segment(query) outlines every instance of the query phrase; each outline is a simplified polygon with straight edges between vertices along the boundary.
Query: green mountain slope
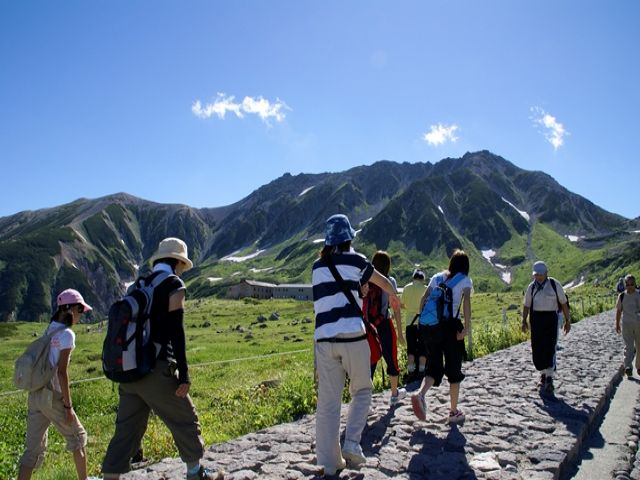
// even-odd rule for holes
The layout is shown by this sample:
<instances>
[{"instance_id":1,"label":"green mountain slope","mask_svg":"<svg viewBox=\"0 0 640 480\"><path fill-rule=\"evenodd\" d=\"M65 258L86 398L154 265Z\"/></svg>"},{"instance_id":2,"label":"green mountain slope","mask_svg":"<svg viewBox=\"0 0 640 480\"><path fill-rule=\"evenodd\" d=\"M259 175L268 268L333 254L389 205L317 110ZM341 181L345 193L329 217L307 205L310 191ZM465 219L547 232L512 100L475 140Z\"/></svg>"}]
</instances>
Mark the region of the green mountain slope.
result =
<instances>
[{"instance_id":1,"label":"green mountain slope","mask_svg":"<svg viewBox=\"0 0 640 480\"><path fill-rule=\"evenodd\" d=\"M110 305L138 275L149 271L147 261L162 238L175 235L186 240L196 267L185 276L191 296L224 295L226 288L244 278L276 282L309 282L311 264L321 245L325 219L337 212L347 213L358 232L357 249L370 256L379 248L390 250L394 275L404 284L417 264L430 274L445 267L451 249L461 247L469 252L477 291L520 289L529 281L531 264L537 258L547 259L554 275L565 283L596 280L608 282L638 265L640 219L629 220L606 211L564 188L543 172L526 171L485 150L443 160L435 164L382 161L337 173L283 175L236 203L224 207L196 209L183 205L154 203L122 193L92 200L80 199L59 207L21 213L0 219L0 321L45 319L50 314L55 293L66 287L78 288L96 308L96 316L104 315Z\"/></svg>"}]
</instances>

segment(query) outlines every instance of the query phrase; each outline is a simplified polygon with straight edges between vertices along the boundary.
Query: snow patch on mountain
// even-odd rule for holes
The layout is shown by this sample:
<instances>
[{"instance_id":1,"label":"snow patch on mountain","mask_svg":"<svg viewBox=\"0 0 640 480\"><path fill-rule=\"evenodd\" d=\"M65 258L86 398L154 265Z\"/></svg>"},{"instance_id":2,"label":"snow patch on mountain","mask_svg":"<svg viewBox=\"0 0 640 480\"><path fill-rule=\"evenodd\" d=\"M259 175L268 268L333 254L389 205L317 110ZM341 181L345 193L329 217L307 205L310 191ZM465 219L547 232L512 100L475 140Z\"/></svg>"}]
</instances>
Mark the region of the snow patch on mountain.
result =
<instances>
[{"instance_id":1,"label":"snow patch on mountain","mask_svg":"<svg viewBox=\"0 0 640 480\"><path fill-rule=\"evenodd\" d=\"M249 271L253 273L257 273L266 272L273 270L274 267L266 267L268 268L259 269L255 268L251 268Z\"/></svg>"},{"instance_id":2,"label":"snow patch on mountain","mask_svg":"<svg viewBox=\"0 0 640 480\"><path fill-rule=\"evenodd\" d=\"M525 211L519 209L512 203L503 197L501 197L503 201L509 205L517 211L525 220L530 221L530 215Z\"/></svg>"},{"instance_id":3,"label":"snow patch on mountain","mask_svg":"<svg viewBox=\"0 0 640 480\"><path fill-rule=\"evenodd\" d=\"M496 255L496 251L492 249L487 249L489 250L481 250L482 255L485 259L491 263L492 263L492 258Z\"/></svg>"},{"instance_id":4,"label":"snow patch on mountain","mask_svg":"<svg viewBox=\"0 0 640 480\"><path fill-rule=\"evenodd\" d=\"M314 188L316 186L312 186L305 189L301 192L300 192L298 196L300 197L304 195Z\"/></svg>"},{"instance_id":5,"label":"snow patch on mountain","mask_svg":"<svg viewBox=\"0 0 640 480\"><path fill-rule=\"evenodd\" d=\"M566 290L571 290L581 286L585 284L585 279L582 275L578 281L574 280L570 282L562 287Z\"/></svg>"},{"instance_id":6,"label":"snow patch on mountain","mask_svg":"<svg viewBox=\"0 0 640 480\"><path fill-rule=\"evenodd\" d=\"M493 249L481 250L482 256L494 267L500 270L500 274L503 281L508 284L511 283L511 272L509 271L507 266L499 263L495 263L493 260L497 252Z\"/></svg>"},{"instance_id":7,"label":"snow patch on mountain","mask_svg":"<svg viewBox=\"0 0 640 480\"><path fill-rule=\"evenodd\" d=\"M234 256L239 252L237 251L229 255L222 258L221 257L221 261L232 262L237 263L244 262L251 259L255 258L267 250L260 249L255 252L251 254L244 256Z\"/></svg>"},{"instance_id":8,"label":"snow patch on mountain","mask_svg":"<svg viewBox=\"0 0 640 480\"><path fill-rule=\"evenodd\" d=\"M584 236L570 235L565 235L565 236L568 240L572 242L576 242L584 238Z\"/></svg>"}]
</instances>

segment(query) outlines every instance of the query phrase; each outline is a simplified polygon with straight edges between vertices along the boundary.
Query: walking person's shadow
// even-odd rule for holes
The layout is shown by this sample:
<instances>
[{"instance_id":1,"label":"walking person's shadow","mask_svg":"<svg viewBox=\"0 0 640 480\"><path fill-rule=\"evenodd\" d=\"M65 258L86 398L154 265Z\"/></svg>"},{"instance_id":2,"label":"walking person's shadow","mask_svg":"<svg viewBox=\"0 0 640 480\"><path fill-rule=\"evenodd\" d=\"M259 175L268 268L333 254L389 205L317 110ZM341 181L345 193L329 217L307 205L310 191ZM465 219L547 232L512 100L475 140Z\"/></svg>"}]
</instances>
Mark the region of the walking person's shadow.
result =
<instances>
[{"instance_id":1,"label":"walking person's shadow","mask_svg":"<svg viewBox=\"0 0 640 480\"><path fill-rule=\"evenodd\" d=\"M578 409L570 405L562 398L555 395L555 393L542 393L541 391L540 396L541 402L536 402L539 406L551 416L555 420L561 422L566 426L567 430L577 437L583 433L584 426L589 423L589 419L593 413L593 407L586 405L582 409Z\"/></svg>"},{"instance_id":2,"label":"walking person's shadow","mask_svg":"<svg viewBox=\"0 0 640 480\"><path fill-rule=\"evenodd\" d=\"M438 437L428 430L418 430L413 433L410 444L421 444L423 448L410 459L407 469L411 480L476 480L477 476L468 463L465 452L466 439L464 435L459 429L458 425L452 424L449 432L445 438Z\"/></svg>"}]
</instances>

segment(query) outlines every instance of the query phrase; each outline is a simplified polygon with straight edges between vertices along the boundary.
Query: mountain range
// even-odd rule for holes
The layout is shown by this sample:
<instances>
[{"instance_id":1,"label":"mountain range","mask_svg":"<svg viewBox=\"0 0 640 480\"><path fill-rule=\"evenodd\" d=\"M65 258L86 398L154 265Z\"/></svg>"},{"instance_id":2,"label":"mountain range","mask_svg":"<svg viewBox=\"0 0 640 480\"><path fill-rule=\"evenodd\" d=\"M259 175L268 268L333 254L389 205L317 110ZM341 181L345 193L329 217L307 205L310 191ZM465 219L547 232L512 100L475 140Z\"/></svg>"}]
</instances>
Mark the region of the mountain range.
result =
<instances>
[{"instance_id":1,"label":"mountain range","mask_svg":"<svg viewBox=\"0 0 640 480\"><path fill-rule=\"evenodd\" d=\"M283 283L310 282L310 267L321 245L325 220L334 213L346 213L359 231L354 247L369 256L377 249L387 249L392 256L393 273L402 285L417 264L430 274L445 267L451 249L462 247L470 254L476 291L520 290L529 281L531 262L541 258L549 262L551 274L564 283L575 285L590 281L614 282L619 276L640 266L640 218L631 220L609 212L563 187L546 173L524 170L488 151L478 151L459 158L446 158L434 164L382 161L336 173L284 175L259 188L237 203L223 207L199 209L177 204L160 204L120 193L96 199L80 199L58 207L20 213L0 218L0 321L45 319L50 315L56 292L68 287L77 288L95 308L95 316L104 316L109 306L137 276L149 272L147 261L163 237L176 236L186 240L196 267L185 275L190 297L224 294L227 287L245 278Z\"/></svg>"}]
</instances>

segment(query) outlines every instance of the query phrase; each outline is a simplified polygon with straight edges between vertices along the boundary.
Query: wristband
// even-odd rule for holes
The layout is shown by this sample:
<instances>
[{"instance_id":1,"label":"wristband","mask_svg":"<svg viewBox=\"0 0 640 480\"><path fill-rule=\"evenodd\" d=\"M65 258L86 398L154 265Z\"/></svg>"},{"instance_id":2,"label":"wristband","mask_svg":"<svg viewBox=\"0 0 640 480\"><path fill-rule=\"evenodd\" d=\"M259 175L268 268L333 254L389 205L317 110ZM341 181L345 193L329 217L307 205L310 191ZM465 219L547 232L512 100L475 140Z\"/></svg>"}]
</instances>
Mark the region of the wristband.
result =
<instances>
[{"instance_id":1,"label":"wristband","mask_svg":"<svg viewBox=\"0 0 640 480\"><path fill-rule=\"evenodd\" d=\"M66 409L70 409L74 408L72 406L68 406L63 404L63 407Z\"/></svg>"}]
</instances>

